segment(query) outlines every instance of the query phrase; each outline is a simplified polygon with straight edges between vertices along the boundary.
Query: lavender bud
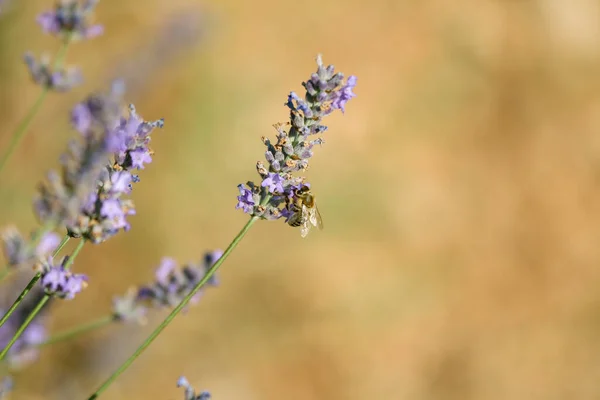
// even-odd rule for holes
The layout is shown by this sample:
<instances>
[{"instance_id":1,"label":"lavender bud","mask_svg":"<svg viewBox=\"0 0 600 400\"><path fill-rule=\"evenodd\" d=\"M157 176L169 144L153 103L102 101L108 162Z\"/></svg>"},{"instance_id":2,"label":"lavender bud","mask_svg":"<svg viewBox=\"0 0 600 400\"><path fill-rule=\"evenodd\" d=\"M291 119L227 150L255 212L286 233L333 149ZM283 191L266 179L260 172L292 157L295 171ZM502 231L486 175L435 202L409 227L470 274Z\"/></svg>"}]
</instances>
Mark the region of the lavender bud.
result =
<instances>
[{"instance_id":1,"label":"lavender bud","mask_svg":"<svg viewBox=\"0 0 600 400\"><path fill-rule=\"evenodd\" d=\"M30 73L31 77L35 83L50 90L53 90L59 92L64 92L68 91L72 88L79 85L83 80L80 70L76 68L60 69L53 71L50 65L50 60L46 57L42 57L39 63L36 61L34 56L30 53L25 53L24 60Z\"/></svg>"},{"instance_id":2,"label":"lavender bud","mask_svg":"<svg viewBox=\"0 0 600 400\"><path fill-rule=\"evenodd\" d=\"M184 376L181 376L177 382L177 387L182 387L185 389L184 396L184 400L210 400L211 396L209 392L204 391L197 395L195 390Z\"/></svg>"}]
</instances>

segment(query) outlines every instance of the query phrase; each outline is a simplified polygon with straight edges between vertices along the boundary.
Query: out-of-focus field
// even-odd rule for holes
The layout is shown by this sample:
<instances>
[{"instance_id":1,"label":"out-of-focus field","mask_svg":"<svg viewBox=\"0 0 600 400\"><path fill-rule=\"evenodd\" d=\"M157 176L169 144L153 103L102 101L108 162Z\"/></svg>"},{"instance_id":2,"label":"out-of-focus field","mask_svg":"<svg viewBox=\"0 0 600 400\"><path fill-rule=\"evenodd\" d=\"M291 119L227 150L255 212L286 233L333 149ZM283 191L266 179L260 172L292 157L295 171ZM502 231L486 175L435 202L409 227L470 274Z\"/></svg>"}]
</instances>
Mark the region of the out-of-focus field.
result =
<instances>
[{"instance_id":1,"label":"out-of-focus field","mask_svg":"<svg viewBox=\"0 0 600 400\"><path fill-rule=\"evenodd\" d=\"M106 399L181 399L175 380L184 373L196 387L211 390L216 400L579 399L600 399L600 3L592 0L484 1L211 1L101 1L95 18L107 26L104 37L73 46L67 60L82 67L87 82L69 94L51 96L16 156L0 178L0 224L17 223L23 231L35 225L30 206L37 182L56 162L69 136L67 110L90 91L107 86L112 78L123 75L130 86L128 98L148 120L164 116L167 126L153 136L154 159L132 194L138 208L132 230L98 246L86 247L75 266L90 276L90 287L74 301L55 302L50 327L55 332L106 314L113 296L153 278L153 269L165 254L183 261L201 258L204 250L226 246L247 219L235 208L236 184L256 177L255 162L263 157L262 135L275 135L271 124L287 120L286 96L315 70L314 57L320 52L342 72L358 75L357 95L345 112L328 118L327 144L317 151L307 175L316 192L326 228L302 240L297 231L280 222L259 222L220 270L221 287L207 291L201 302L176 320L106 393ZM18 375L13 399L82 399L125 359L165 315L159 312L145 327L117 326L44 349L40 361ZM55 52L57 41L41 34L33 19L52 2L14 0L0 20L0 148L5 148L12 131L38 93L19 59L25 50Z\"/></svg>"}]
</instances>

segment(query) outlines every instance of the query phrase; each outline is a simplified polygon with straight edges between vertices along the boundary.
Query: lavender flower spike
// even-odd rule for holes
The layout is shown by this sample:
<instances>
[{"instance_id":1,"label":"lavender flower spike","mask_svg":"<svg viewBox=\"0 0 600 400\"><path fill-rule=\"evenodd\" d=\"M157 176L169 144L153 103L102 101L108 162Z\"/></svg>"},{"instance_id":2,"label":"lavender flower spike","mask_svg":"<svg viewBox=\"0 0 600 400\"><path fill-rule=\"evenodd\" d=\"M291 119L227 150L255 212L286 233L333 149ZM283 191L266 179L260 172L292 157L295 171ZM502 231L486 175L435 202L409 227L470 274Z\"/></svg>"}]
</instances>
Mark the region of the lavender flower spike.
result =
<instances>
[{"instance_id":1,"label":"lavender flower spike","mask_svg":"<svg viewBox=\"0 0 600 400\"><path fill-rule=\"evenodd\" d=\"M185 389L184 396L184 400L210 400L211 396L209 392L204 391L197 395L194 389L189 382L183 375L177 380L177 387L182 387Z\"/></svg>"},{"instance_id":2,"label":"lavender flower spike","mask_svg":"<svg viewBox=\"0 0 600 400\"><path fill-rule=\"evenodd\" d=\"M148 306L157 308L172 307L179 303L207 273L207 272L223 254L221 249L206 253L202 262L196 263L188 263L180 267L175 260L167 257L162 259L155 273L155 281L148 285L142 286L138 289L130 289L124 296L115 298L113 302L113 316L120 321L144 323ZM210 286L218 286L218 281L214 275L206 282ZM193 297L194 303L199 300L201 293Z\"/></svg>"},{"instance_id":3,"label":"lavender flower spike","mask_svg":"<svg viewBox=\"0 0 600 400\"><path fill-rule=\"evenodd\" d=\"M131 104L128 117L123 116L121 111L122 85L114 84L111 92L107 95L93 95L75 107L71 115L72 124L81 134L83 143L76 141L70 143L69 152L62 156L62 169L60 173L54 171L49 174L47 181L41 186L35 204L36 215L43 222L53 221L57 224L65 225L71 237L82 237L93 243L101 243L121 231L131 229L127 217L135 214L134 202L124 197L132 192L132 183L139 182L139 178L132 170L144 168L151 160L152 151L149 147L150 135L155 127L163 127L163 119L152 122L143 121Z\"/></svg>"},{"instance_id":4,"label":"lavender flower spike","mask_svg":"<svg viewBox=\"0 0 600 400\"><path fill-rule=\"evenodd\" d=\"M94 243L100 243L115 235L121 230L128 231L130 227L127 217L135 214L135 208L133 202L125 197L131 193L133 183L139 182L139 177L132 171L142 169L151 161L153 152L149 147L150 135L155 128L162 128L164 123L162 119L152 122L145 121L137 114L134 106L130 105L128 118L121 117L118 122L114 125L107 136L107 147L112 153L114 161L107 164L97 179L97 190L90 194L77 220L67 226L70 235L76 237L84 237ZM93 110L83 117L84 111L79 107L77 125L85 132L93 126L104 126L105 122L101 120L88 121L84 118L95 119ZM96 113L103 117L103 113Z\"/></svg>"},{"instance_id":5,"label":"lavender flower spike","mask_svg":"<svg viewBox=\"0 0 600 400\"><path fill-rule=\"evenodd\" d=\"M300 189L309 187L304 177L295 175L307 169L315 147L324 143L321 137L313 137L325 132L327 128L322 122L324 117L339 109L343 112L349 100L356 96L353 92L357 81L356 76L350 76L344 83L344 74L334 72L334 65L323 66L321 56L317 56L317 71L311 75L309 79L302 83L306 91L303 97L294 92L290 93L285 104L290 110L289 124L276 124L277 135L275 141L262 137L263 142L266 147L265 157L267 165L260 160L257 164L257 171L261 180L260 185L249 181L246 188L243 184L238 186L240 193L236 207L253 216L271 220L284 217L291 225L290 218L299 211L294 209ZM301 221L307 220L303 214Z\"/></svg>"},{"instance_id":6,"label":"lavender flower spike","mask_svg":"<svg viewBox=\"0 0 600 400\"><path fill-rule=\"evenodd\" d=\"M197 264L189 263L178 268L176 261L170 258L164 258L156 271L155 278L155 282L148 286L141 287L138 294L139 299L148 301L155 306L172 307L179 303L194 287L204 276L208 270L222 255L220 249L206 254L202 264ZM218 285L214 275L206 284L214 286ZM201 295L200 291L192 301L197 302Z\"/></svg>"},{"instance_id":7,"label":"lavender flower spike","mask_svg":"<svg viewBox=\"0 0 600 400\"><path fill-rule=\"evenodd\" d=\"M91 13L99 0L84 0L81 4L76 0L63 0L58 3L53 11L48 11L44 12L37 17L37 21L44 32L64 38L69 37L73 40L91 39L104 33L102 25L91 25L88 20Z\"/></svg>"}]
</instances>

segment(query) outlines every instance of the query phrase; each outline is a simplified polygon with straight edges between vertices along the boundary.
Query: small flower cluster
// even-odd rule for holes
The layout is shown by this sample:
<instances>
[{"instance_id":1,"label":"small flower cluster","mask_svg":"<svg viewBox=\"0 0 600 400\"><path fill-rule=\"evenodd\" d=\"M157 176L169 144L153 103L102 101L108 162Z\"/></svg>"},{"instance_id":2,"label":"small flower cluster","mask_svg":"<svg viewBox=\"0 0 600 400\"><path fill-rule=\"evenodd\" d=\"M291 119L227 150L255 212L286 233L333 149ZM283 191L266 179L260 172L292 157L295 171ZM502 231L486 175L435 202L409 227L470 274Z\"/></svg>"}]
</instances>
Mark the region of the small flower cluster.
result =
<instances>
[{"instance_id":1,"label":"small flower cluster","mask_svg":"<svg viewBox=\"0 0 600 400\"><path fill-rule=\"evenodd\" d=\"M356 84L356 76L350 76L344 83L344 74L335 72L332 65L324 67L320 55L317 59L318 68L308 81L302 83L307 92L303 99L293 92L288 95L287 106L290 110L290 120L287 131L282 124L276 124L277 135L275 144L270 139L263 137L263 142L267 149L265 155L268 165L268 169L262 161L257 162L257 170L262 180L260 186L250 181L245 186L240 183L237 208L251 215L271 220L289 216L290 212L286 207L286 199L294 196L295 190L304 184L304 178L292 175L307 169L315 145L325 143L321 138L311 139L314 135L318 135L326 131L327 127L322 124L322 119L337 109L344 111L346 103L356 95L352 91Z\"/></svg>"},{"instance_id":2,"label":"small flower cluster","mask_svg":"<svg viewBox=\"0 0 600 400\"><path fill-rule=\"evenodd\" d=\"M185 389L184 396L184 400L211 400L211 393L204 391L198 394L196 392L187 379L182 375L177 382L177 387L182 387Z\"/></svg>"},{"instance_id":3,"label":"small flower cluster","mask_svg":"<svg viewBox=\"0 0 600 400\"><path fill-rule=\"evenodd\" d=\"M132 201L123 197L131 193L132 183L139 182L139 177L131 172L134 169L143 169L146 163L151 162L150 135L154 128L163 126L163 120L148 123L138 116L133 106L129 106L129 116L121 117L120 99L122 95L121 85L114 85L111 93L107 95L93 95L75 107L71 116L72 124L83 136L83 145L76 141L72 142L69 151L62 159L63 168L61 174L54 172L49 175L48 182L41 186L39 195L35 203L36 214L41 221L53 220L66 226L71 237L82 237L94 243L101 243L116 234L120 230L128 230L130 226L125 217L135 214L135 209Z\"/></svg>"},{"instance_id":4,"label":"small flower cluster","mask_svg":"<svg viewBox=\"0 0 600 400\"><path fill-rule=\"evenodd\" d=\"M80 84L83 80L81 72L78 68L73 67L68 69L62 68L54 69L51 65L50 58L45 55L41 57L40 62L37 62L34 56L31 52L27 52L24 57L24 59L33 81L40 86L59 92L65 92Z\"/></svg>"},{"instance_id":5,"label":"small flower cluster","mask_svg":"<svg viewBox=\"0 0 600 400\"><path fill-rule=\"evenodd\" d=\"M87 277L82 274L75 274L68 270L68 265L69 257L64 257L60 263L55 263L52 257L48 257L41 262L38 267L42 274L41 285L44 289L46 294L56 296L62 299L72 300L77 293L81 292L87 285Z\"/></svg>"},{"instance_id":6,"label":"small flower cluster","mask_svg":"<svg viewBox=\"0 0 600 400\"><path fill-rule=\"evenodd\" d=\"M60 238L56 233L52 232L43 233L35 246L33 235L29 242L23 237L16 227L10 225L2 232L1 237L3 245L3 250L8 267L17 267L21 265L32 264L44 258L55 250L58 246L60 242Z\"/></svg>"},{"instance_id":7,"label":"small flower cluster","mask_svg":"<svg viewBox=\"0 0 600 400\"><path fill-rule=\"evenodd\" d=\"M54 10L41 13L37 18L37 22L45 33L54 35L71 40L91 39L103 33L103 25L91 25L89 22L89 17L99 0L84 0L81 4L75 0L61 0L56 6Z\"/></svg>"},{"instance_id":8,"label":"small flower cluster","mask_svg":"<svg viewBox=\"0 0 600 400\"><path fill-rule=\"evenodd\" d=\"M31 323L11 348L8 354L8 361L11 368L17 369L22 368L36 360L39 352L37 346L45 341L47 337L46 322L46 317L43 315L38 315ZM11 316L4 325L0 327L0 348L4 348L21 325L45 293L37 287L34 287L30 293L26 302L22 303L18 309ZM5 309L0 309L0 314L4 315Z\"/></svg>"},{"instance_id":9,"label":"small flower cluster","mask_svg":"<svg viewBox=\"0 0 600 400\"><path fill-rule=\"evenodd\" d=\"M143 286L136 290L130 290L125 296L115 298L113 305L113 314L117 320L142 322L148 305L154 307L172 307L178 304L183 298L187 296L197 283L205 276L207 272L222 255L222 251L216 250L206 253L203 261L197 264L191 263L178 267L176 261L170 258L163 258L155 273L155 281L149 285ZM217 286L218 283L214 275L206 283L211 286ZM197 302L202 293L198 293L192 300Z\"/></svg>"},{"instance_id":10,"label":"small flower cluster","mask_svg":"<svg viewBox=\"0 0 600 400\"><path fill-rule=\"evenodd\" d=\"M74 40L89 39L102 34L104 28L100 25L90 25L88 19L98 0L86 0L81 4L74 0L63 0L57 4L53 11L44 12L38 16L37 21L44 32L59 36L67 43ZM80 70L76 68L70 68L66 69L62 67L62 55L51 65L49 57L43 55L38 63L32 52L25 53L24 59L33 81L37 84L47 89L62 92L67 91L81 83L83 79Z\"/></svg>"}]
</instances>

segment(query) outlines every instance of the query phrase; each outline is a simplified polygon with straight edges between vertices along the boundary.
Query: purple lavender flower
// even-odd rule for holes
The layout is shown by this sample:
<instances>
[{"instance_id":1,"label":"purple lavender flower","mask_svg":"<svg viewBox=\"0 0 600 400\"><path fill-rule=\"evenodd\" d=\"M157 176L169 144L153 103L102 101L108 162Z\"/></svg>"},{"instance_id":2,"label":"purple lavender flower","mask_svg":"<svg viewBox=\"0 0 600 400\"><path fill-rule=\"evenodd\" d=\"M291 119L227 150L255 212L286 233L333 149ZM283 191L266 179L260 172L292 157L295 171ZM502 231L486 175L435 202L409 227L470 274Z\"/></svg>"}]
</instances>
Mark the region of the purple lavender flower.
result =
<instances>
[{"instance_id":1,"label":"purple lavender flower","mask_svg":"<svg viewBox=\"0 0 600 400\"><path fill-rule=\"evenodd\" d=\"M352 98L357 96L351 90L356 86L357 78L356 76L350 76L345 85L341 89L336 92L332 102L332 108L336 109L340 109L344 113L345 111L345 104Z\"/></svg>"},{"instance_id":2,"label":"purple lavender flower","mask_svg":"<svg viewBox=\"0 0 600 400\"><path fill-rule=\"evenodd\" d=\"M285 180L282 176L277 173L269 173L263 180L261 184L262 187L266 187L270 193L281 193L284 191L283 184Z\"/></svg>"},{"instance_id":3,"label":"purple lavender flower","mask_svg":"<svg viewBox=\"0 0 600 400\"><path fill-rule=\"evenodd\" d=\"M41 237L37 245L34 244L33 235L31 240L27 241L14 226L8 226L2 233L3 250L9 267L16 267L25 264L32 264L36 261L44 258L56 249L61 240L57 234L52 232L44 233Z\"/></svg>"},{"instance_id":4,"label":"purple lavender flower","mask_svg":"<svg viewBox=\"0 0 600 400\"><path fill-rule=\"evenodd\" d=\"M202 262L198 263L188 263L180 267L174 259L165 257L161 261L155 272L155 280L151 284L143 286L136 290L130 289L123 297L116 297L113 301L113 314L116 320L145 322L146 306L159 307L172 307L178 304L206 274L216 261L222 257L223 252L219 250L206 253ZM210 286L217 286L218 282L214 274L206 283ZM197 302L202 295L198 292L191 301Z\"/></svg>"},{"instance_id":5,"label":"purple lavender flower","mask_svg":"<svg viewBox=\"0 0 600 400\"><path fill-rule=\"evenodd\" d=\"M65 226L72 237L82 237L94 243L101 243L121 231L131 229L126 217L136 213L132 200L123 197L132 192L132 184L139 181L139 176L132 174L131 170L143 168L146 163L151 161L150 136L154 128L163 126L163 119L153 122L146 122L137 114L132 104L129 108L129 114L126 118L121 115L122 84L116 82L108 95L93 95L75 107L71 115L72 124L82 135L84 146L74 141L70 147L70 152L63 157L63 170L61 174L51 173L46 184L42 185L35 207L39 219L45 221L52 219Z\"/></svg>"},{"instance_id":6,"label":"purple lavender flower","mask_svg":"<svg viewBox=\"0 0 600 400\"><path fill-rule=\"evenodd\" d=\"M50 63L50 59L44 55L38 63L32 54L28 52L23 57L32 78L35 83L43 87L59 92L65 92L80 84L83 80L80 70L77 68L73 67L66 69L62 68L54 71Z\"/></svg>"},{"instance_id":7,"label":"purple lavender flower","mask_svg":"<svg viewBox=\"0 0 600 400\"><path fill-rule=\"evenodd\" d=\"M124 84L121 80L117 80L112 83L110 92L105 94L103 93L95 93L89 96L83 101L74 107L71 114L71 122L74 128L83 135L88 135L96 129L103 131L110 131L119 123L122 113L122 107L125 88ZM116 140L112 137L111 140Z\"/></svg>"},{"instance_id":8,"label":"purple lavender flower","mask_svg":"<svg viewBox=\"0 0 600 400\"><path fill-rule=\"evenodd\" d=\"M75 0L63 0L57 4L53 11L47 11L42 13L38 16L37 21L45 33L59 36L63 38L69 37L73 40L90 39L103 34L103 27L100 25L90 25L88 18L99 0L85 0L80 4Z\"/></svg>"},{"instance_id":9,"label":"purple lavender flower","mask_svg":"<svg viewBox=\"0 0 600 400\"><path fill-rule=\"evenodd\" d=\"M60 298L70 300L74 298L77 293L81 292L87 285L87 276L80 274L74 274L65 267L69 257L64 257L60 264L55 264L52 257L49 257L40 264L40 268L42 273L42 277L40 282L46 293L50 295L54 295Z\"/></svg>"},{"instance_id":10,"label":"purple lavender flower","mask_svg":"<svg viewBox=\"0 0 600 400\"><path fill-rule=\"evenodd\" d=\"M177 382L177 387L182 387L185 389L184 396L184 400L211 400L211 393L204 391L199 394L196 394L195 390L184 376L181 376Z\"/></svg>"},{"instance_id":11,"label":"purple lavender flower","mask_svg":"<svg viewBox=\"0 0 600 400\"><path fill-rule=\"evenodd\" d=\"M251 213L254 211L254 207L257 203L255 202L253 194L251 190L247 189L241 184L238 187L240 194L237 198L238 202L236 209L242 209L246 213Z\"/></svg>"},{"instance_id":12,"label":"purple lavender flower","mask_svg":"<svg viewBox=\"0 0 600 400\"><path fill-rule=\"evenodd\" d=\"M14 383L11 377L7 375L1 378L0 379L0 399L2 399L13 389Z\"/></svg>"},{"instance_id":13,"label":"purple lavender flower","mask_svg":"<svg viewBox=\"0 0 600 400\"><path fill-rule=\"evenodd\" d=\"M156 271L155 282L151 285L140 288L139 295L140 299L150 300L155 305L171 307L179 303L194 287L204 276L213 263L222 255L221 251L206 254L203 264L199 265L189 263L178 269L176 262L170 258L164 258ZM216 286L217 282L214 276L206 283L209 285ZM199 292L192 301L197 301L201 295Z\"/></svg>"},{"instance_id":14,"label":"purple lavender flower","mask_svg":"<svg viewBox=\"0 0 600 400\"><path fill-rule=\"evenodd\" d=\"M287 221L294 212L287 207L295 203L293 198L299 185L305 185L305 178L293 174L307 170L315 146L325 143L322 138L310 138L310 136L323 134L328 128L322 124L322 119L338 108L344 112L347 101L356 96L352 91L356 85L357 78L351 75L344 83L344 75L335 71L332 65L325 67L319 55L317 61L317 72L312 74L309 80L303 83L306 92L303 98L294 92L290 93L285 104L290 110L289 129L282 124L274 125L277 132L275 144L268 138L262 138L266 148L265 157L268 165L268 169L263 162L257 162L257 170L261 178L260 187L252 182L247 182L247 188L242 185L238 186L240 193L236 207L251 215L270 220L285 217Z\"/></svg>"},{"instance_id":15,"label":"purple lavender flower","mask_svg":"<svg viewBox=\"0 0 600 400\"><path fill-rule=\"evenodd\" d=\"M94 203L87 207L79 219L73 224L67 226L70 234L77 237L82 236L95 243L101 243L116 234L121 230L129 231L130 227L126 217L135 214L135 208L132 201L122 197L131 193L132 189L132 184L139 181L138 175L132 175L131 170L144 168L144 163L151 161L150 155L152 151L149 147L150 135L154 128L163 126L163 120L152 122L145 121L136 113L135 108L131 104L128 118L121 117L108 136L108 147L113 152L114 162L107 165L105 169L98 178L98 187ZM94 125L104 125L101 121ZM88 115L94 115L91 111Z\"/></svg>"}]
</instances>

